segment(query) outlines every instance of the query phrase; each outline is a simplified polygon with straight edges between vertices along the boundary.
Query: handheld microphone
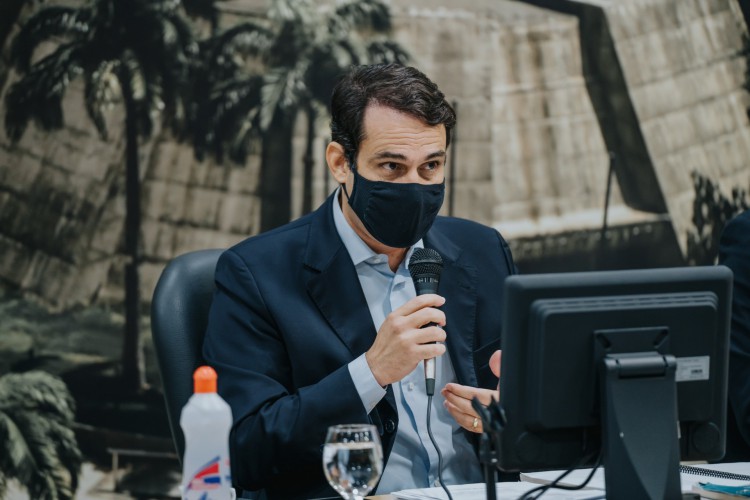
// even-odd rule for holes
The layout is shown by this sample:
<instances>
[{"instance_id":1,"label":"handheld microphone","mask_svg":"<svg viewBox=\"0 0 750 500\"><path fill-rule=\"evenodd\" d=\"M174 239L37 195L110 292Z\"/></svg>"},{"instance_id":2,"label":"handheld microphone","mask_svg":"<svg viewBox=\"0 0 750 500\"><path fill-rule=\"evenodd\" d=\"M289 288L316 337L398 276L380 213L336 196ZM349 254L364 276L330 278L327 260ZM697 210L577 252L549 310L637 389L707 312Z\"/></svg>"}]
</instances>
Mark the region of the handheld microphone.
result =
<instances>
[{"instance_id":1,"label":"handheld microphone","mask_svg":"<svg viewBox=\"0 0 750 500\"><path fill-rule=\"evenodd\" d=\"M437 293L441 273L443 269L443 263L442 258L438 252L432 249L420 248L414 251L409 261L409 271L413 281L417 296L430 293ZM435 362L435 358L424 359L426 389L427 395L432 396L434 393L436 368ZM433 326L434 324L424 325L427 326Z\"/></svg>"}]
</instances>

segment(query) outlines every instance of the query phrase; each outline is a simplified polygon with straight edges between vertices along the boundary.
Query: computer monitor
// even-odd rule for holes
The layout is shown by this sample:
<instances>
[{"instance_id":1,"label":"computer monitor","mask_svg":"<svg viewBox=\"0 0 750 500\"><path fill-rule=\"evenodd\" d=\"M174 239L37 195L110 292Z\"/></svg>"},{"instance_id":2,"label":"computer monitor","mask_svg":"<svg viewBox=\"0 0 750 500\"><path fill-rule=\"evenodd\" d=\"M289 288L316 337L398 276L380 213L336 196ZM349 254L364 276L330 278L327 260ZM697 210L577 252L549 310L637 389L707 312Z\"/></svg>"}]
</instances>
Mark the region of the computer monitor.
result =
<instances>
[{"instance_id":1,"label":"computer monitor","mask_svg":"<svg viewBox=\"0 0 750 500\"><path fill-rule=\"evenodd\" d=\"M499 406L504 413L505 425L497 441L500 469L507 471L549 470L592 465L601 449L608 498L680 498L679 460L718 460L724 455L725 438L728 352L732 273L724 266L512 276L505 283Z\"/></svg>"}]
</instances>

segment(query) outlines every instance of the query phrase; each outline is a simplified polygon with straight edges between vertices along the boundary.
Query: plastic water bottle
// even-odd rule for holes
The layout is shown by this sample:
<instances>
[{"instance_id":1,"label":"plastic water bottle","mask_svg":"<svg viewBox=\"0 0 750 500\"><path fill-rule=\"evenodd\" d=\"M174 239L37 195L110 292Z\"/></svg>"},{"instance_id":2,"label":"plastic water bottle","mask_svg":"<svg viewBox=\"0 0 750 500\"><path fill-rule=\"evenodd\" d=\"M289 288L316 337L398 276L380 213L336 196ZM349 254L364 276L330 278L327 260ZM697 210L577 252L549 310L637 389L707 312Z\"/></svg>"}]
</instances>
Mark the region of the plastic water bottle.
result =
<instances>
[{"instance_id":1,"label":"plastic water bottle","mask_svg":"<svg viewBox=\"0 0 750 500\"><path fill-rule=\"evenodd\" d=\"M185 438L185 448L183 463L182 500L230 500L234 498L234 491L231 485L231 478L228 441L232 420L231 407L216 393L217 381L217 373L210 366L201 366L193 373L194 393L182 410L180 422Z\"/></svg>"}]
</instances>

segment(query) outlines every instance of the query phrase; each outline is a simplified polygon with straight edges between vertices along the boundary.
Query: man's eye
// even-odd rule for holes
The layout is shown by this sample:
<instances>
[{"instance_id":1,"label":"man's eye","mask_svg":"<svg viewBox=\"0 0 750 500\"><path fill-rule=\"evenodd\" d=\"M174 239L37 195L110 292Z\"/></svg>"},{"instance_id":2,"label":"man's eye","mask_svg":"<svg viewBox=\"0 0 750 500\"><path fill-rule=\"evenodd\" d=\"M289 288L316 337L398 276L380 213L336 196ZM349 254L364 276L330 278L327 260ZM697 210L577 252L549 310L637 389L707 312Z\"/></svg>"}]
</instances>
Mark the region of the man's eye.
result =
<instances>
[{"instance_id":1,"label":"man's eye","mask_svg":"<svg viewBox=\"0 0 750 500\"><path fill-rule=\"evenodd\" d=\"M432 162L428 162L423 165L423 169L429 171L433 171L439 169L441 165L441 161L430 161Z\"/></svg>"},{"instance_id":2,"label":"man's eye","mask_svg":"<svg viewBox=\"0 0 750 500\"><path fill-rule=\"evenodd\" d=\"M389 171L393 171L398 170L399 166L397 163L391 162L387 162L380 165L385 169Z\"/></svg>"}]
</instances>

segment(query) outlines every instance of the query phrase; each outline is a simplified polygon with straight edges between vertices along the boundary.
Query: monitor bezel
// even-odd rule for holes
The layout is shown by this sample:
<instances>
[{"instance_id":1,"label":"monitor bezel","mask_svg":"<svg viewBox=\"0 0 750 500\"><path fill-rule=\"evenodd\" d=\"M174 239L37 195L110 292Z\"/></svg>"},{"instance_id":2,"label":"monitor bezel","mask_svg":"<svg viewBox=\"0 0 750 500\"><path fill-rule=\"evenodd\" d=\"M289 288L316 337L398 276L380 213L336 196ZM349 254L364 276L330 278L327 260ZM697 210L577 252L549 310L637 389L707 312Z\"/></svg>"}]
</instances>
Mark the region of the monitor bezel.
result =
<instances>
[{"instance_id":1,"label":"monitor bezel","mask_svg":"<svg viewBox=\"0 0 750 500\"><path fill-rule=\"evenodd\" d=\"M723 266L709 266L635 270L627 270L527 275L516 275L506 279L503 307L503 326L501 342L503 360L499 385L501 406L507 419L500 442L499 467L506 471L524 471L558 469L593 464L601 447L600 426L546 430L538 446L545 446L545 458L540 461L521 456L514 449L520 434L529 430L528 416L524 410L529 392L528 370L540 356L532 347L533 340L529 336L530 320L534 302L541 299L626 296L649 294L670 295L691 292L711 292L717 297L717 322L710 366L710 380L714 382L709 421L717 427L721 435L722 449L700 454L690 443L692 424L681 426L680 456L684 460L718 460L723 456L726 431L726 407L732 275L731 270Z\"/></svg>"}]
</instances>

